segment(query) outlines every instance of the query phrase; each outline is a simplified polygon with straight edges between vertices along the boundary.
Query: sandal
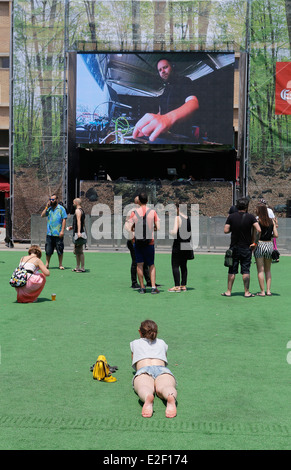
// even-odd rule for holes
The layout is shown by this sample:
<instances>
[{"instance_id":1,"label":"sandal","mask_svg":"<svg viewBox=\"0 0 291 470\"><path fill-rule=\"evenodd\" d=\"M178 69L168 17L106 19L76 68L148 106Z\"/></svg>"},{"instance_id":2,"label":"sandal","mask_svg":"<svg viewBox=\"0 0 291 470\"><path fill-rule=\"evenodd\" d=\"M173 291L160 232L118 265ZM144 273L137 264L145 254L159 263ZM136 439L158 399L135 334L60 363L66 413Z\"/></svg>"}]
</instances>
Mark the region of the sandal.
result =
<instances>
[{"instance_id":1,"label":"sandal","mask_svg":"<svg viewBox=\"0 0 291 470\"><path fill-rule=\"evenodd\" d=\"M181 292L181 288L179 286L175 286L175 287L168 289L168 292Z\"/></svg>"},{"instance_id":2,"label":"sandal","mask_svg":"<svg viewBox=\"0 0 291 470\"><path fill-rule=\"evenodd\" d=\"M187 290L186 286L180 286L180 290L182 291L186 291Z\"/></svg>"}]
</instances>

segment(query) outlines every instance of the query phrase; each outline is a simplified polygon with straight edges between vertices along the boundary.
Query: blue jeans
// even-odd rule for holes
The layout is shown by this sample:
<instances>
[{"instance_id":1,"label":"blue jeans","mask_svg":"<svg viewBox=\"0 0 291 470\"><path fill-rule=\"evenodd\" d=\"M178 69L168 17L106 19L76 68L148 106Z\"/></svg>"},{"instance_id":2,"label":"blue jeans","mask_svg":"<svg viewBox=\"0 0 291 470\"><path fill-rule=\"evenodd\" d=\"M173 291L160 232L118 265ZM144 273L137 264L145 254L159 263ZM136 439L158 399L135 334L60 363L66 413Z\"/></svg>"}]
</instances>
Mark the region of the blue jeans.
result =
<instances>
[{"instance_id":1,"label":"blue jeans","mask_svg":"<svg viewBox=\"0 0 291 470\"><path fill-rule=\"evenodd\" d=\"M155 365L151 366L145 366L138 370L134 376L133 381L138 376L143 374L147 374L154 378L155 379L159 376L165 374L169 374L175 378L171 371L166 367L164 366L160 366Z\"/></svg>"}]
</instances>

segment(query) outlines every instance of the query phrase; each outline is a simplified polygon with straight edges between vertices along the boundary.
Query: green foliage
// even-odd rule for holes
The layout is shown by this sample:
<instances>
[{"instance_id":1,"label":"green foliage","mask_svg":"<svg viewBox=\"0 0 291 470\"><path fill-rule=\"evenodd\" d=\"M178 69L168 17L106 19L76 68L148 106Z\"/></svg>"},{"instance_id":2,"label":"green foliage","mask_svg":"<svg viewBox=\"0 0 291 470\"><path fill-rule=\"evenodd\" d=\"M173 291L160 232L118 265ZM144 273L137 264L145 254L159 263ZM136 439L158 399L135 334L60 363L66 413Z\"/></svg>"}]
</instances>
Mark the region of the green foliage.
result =
<instances>
[{"instance_id":1,"label":"green foliage","mask_svg":"<svg viewBox=\"0 0 291 470\"><path fill-rule=\"evenodd\" d=\"M286 153L290 152L288 133L288 128L290 124L290 116L283 116L275 115L275 94L276 62L290 61L290 50L288 44L288 33L284 0L277 0L270 2L270 0L252 1L250 29L250 92L249 96L250 104L250 152L252 160L256 160L266 162L269 158L276 159L281 159L283 167Z\"/></svg>"},{"instance_id":2,"label":"green foliage","mask_svg":"<svg viewBox=\"0 0 291 470\"><path fill-rule=\"evenodd\" d=\"M284 116L274 116L274 73L276 61L290 60L290 53L284 0L252 0L249 19L247 15L247 0L193 1L171 1L165 2L135 1L137 7L133 16L133 1L69 0L67 9L64 0L53 0L49 2L22 0L15 0L13 4L14 16L13 98L14 102L13 130L14 134L14 160L16 165L31 164L53 161L62 161L65 149L63 144L65 75L64 70L66 50L133 50L136 45L143 51L157 50L161 47L166 50L221 50L232 49L244 52L250 31L250 149L252 158L265 159L276 156L282 158L288 150L288 128L290 121Z\"/></svg>"}]
</instances>

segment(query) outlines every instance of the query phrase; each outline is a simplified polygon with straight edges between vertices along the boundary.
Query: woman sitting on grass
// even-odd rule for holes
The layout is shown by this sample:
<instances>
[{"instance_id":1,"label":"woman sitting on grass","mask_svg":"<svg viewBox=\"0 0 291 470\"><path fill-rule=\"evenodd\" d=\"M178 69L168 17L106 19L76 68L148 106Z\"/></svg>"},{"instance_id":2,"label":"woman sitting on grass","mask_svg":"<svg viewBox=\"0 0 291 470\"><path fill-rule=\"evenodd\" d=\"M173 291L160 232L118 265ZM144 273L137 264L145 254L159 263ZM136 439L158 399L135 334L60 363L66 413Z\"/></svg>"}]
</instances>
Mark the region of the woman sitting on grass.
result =
<instances>
[{"instance_id":1,"label":"woman sitting on grass","mask_svg":"<svg viewBox=\"0 0 291 470\"><path fill-rule=\"evenodd\" d=\"M28 251L28 255L21 258L20 262L19 267L23 267L27 270L28 274L28 279L25 286L16 288L17 294L17 303L30 303L35 302L38 298L44 287L46 282L46 277L50 275L50 271L44 264L41 259L42 253L41 248L37 245L32 245Z\"/></svg>"},{"instance_id":2,"label":"woman sitting on grass","mask_svg":"<svg viewBox=\"0 0 291 470\"><path fill-rule=\"evenodd\" d=\"M141 323L139 330L140 338L135 340L130 343L130 347L132 352L132 366L136 371L133 381L133 387L140 399L144 404L142 410L142 416L148 418L152 416L153 412L154 394L167 402L165 417L172 418L176 416L176 399L177 395L175 378L170 370L166 367L167 363L167 352L168 346L163 340L157 338L157 324L149 319Z\"/></svg>"}]
</instances>

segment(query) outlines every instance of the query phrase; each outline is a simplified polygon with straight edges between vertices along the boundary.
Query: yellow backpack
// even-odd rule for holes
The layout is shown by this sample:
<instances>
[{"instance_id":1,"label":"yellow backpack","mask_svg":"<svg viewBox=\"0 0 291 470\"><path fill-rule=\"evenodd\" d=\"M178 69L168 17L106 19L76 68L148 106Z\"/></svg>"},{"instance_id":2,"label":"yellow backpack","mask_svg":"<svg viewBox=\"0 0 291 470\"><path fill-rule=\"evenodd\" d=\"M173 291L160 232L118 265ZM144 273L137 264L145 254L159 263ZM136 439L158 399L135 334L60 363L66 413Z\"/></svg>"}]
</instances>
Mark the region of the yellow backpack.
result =
<instances>
[{"instance_id":1,"label":"yellow backpack","mask_svg":"<svg viewBox=\"0 0 291 470\"><path fill-rule=\"evenodd\" d=\"M111 375L108 363L107 362L106 357L103 355L99 355L95 364L94 363L93 372L93 379L100 381L109 382L115 382L116 378Z\"/></svg>"}]
</instances>

